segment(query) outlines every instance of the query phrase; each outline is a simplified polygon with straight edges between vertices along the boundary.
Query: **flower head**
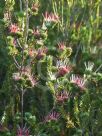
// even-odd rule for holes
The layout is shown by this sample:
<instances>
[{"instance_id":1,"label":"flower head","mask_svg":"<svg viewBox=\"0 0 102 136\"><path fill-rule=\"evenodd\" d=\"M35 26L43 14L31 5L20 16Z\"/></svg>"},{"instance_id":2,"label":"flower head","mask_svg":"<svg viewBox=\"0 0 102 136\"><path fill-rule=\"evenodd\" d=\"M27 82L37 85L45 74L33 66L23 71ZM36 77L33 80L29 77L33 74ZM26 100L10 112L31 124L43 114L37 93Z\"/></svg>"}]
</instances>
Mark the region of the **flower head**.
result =
<instances>
[{"instance_id":1,"label":"flower head","mask_svg":"<svg viewBox=\"0 0 102 136\"><path fill-rule=\"evenodd\" d=\"M29 129L25 127L24 128L20 128L20 126L17 130L17 136L29 136L30 134Z\"/></svg>"},{"instance_id":2,"label":"flower head","mask_svg":"<svg viewBox=\"0 0 102 136\"><path fill-rule=\"evenodd\" d=\"M70 79L71 82L75 84L82 89L84 89L86 81L85 79L73 74Z\"/></svg>"},{"instance_id":3,"label":"flower head","mask_svg":"<svg viewBox=\"0 0 102 136\"><path fill-rule=\"evenodd\" d=\"M10 32L10 33L14 33L14 34L20 31L19 27L15 24L11 24L9 28Z\"/></svg>"},{"instance_id":4,"label":"flower head","mask_svg":"<svg viewBox=\"0 0 102 136\"><path fill-rule=\"evenodd\" d=\"M36 58L39 60L43 58L46 54L48 50L46 49L48 48L41 48L39 49L38 49Z\"/></svg>"},{"instance_id":5,"label":"flower head","mask_svg":"<svg viewBox=\"0 0 102 136\"><path fill-rule=\"evenodd\" d=\"M48 73L50 78L50 80L56 80L56 76L55 73L53 73L49 71Z\"/></svg>"},{"instance_id":6,"label":"flower head","mask_svg":"<svg viewBox=\"0 0 102 136\"><path fill-rule=\"evenodd\" d=\"M43 14L44 20L46 22L58 22L59 20L59 16L57 14L45 12L44 16Z\"/></svg>"},{"instance_id":7,"label":"flower head","mask_svg":"<svg viewBox=\"0 0 102 136\"><path fill-rule=\"evenodd\" d=\"M58 45L58 49L62 51L64 50L66 46L65 46L64 42L59 42Z\"/></svg>"},{"instance_id":8,"label":"flower head","mask_svg":"<svg viewBox=\"0 0 102 136\"><path fill-rule=\"evenodd\" d=\"M39 29L37 28L33 30L33 34L35 37L39 37L40 35Z\"/></svg>"},{"instance_id":9,"label":"flower head","mask_svg":"<svg viewBox=\"0 0 102 136\"><path fill-rule=\"evenodd\" d=\"M92 62L86 62L88 63L85 62L84 64L87 71L92 71L94 66L94 63Z\"/></svg>"},{"instance_id":10,"label":"flower head","mask_svg":"<svg viewBox=\"0 0 102 136\"><path fill-rule=\"evenodd\" d=\"M69 98L69 93L67 91L63 90L64 91L57 92L56 95L56 100L59 102L63 102Z\"/></svg>"},{"instance_id":11,"label":"flower head","mask_svg":"<svg viewBox=\"0 0 102 136\"><path fill-rule=\"evenodd\" d=\"M33 57L34 55L34 50L33 49L29 49L29 52L28 53L30 57Z\"/></svg>"},{"instance_id":12,"label":"flower head","mask_svg":"<svg viewBox=\"0 0 102 136\"><path fill-rule=\"evenodd\" d=\"M55 111L52 111L46 116L44 121L46 122L50 121L54 120L52 121L57 121L59 119L60 115L60 114Z\"/></svg>"},{"instance_id":13,"label":"flower head","mask_svg":"<svg viewBox=\"0 0 102 136\"><path fill-rule=\"evenodd\" d=\"M61 60L57 61L57 64L56 65L58 69L57 77L64 76L66 74L71 72L71 66L70 66L65 62L67 61L59 61Z\"/></svg>"},{"instance_id":14,"label":"flower head","mask_svg":"<svg viewBox=\"0 0 102 136\"><path fill-rule=\"evenodd\" d=\"M12 76L15 81L19 81L21 78L19 71L18 73L13 73L13 76Z\"/></svg>"},{"instance_id":15,"label":"flower head","mask_svg":"<svg viewBox=\"0 0 102 136\"><path fill-rule=\"evenodd\" d=\"M58 74L58 76L63 76L71 71L71 67L69 66L62 66L64 67L59 67Z\"/></svg>"},{"instance_id":16,"label":"flower head","mask_svg":"<svg viewBox=\"0 0 102 136\"><path fill-rule=\"evenodd\" d=\"M35 77L34 76L33 74L32 76L31 69L28 67L24 67L20 70L23 77L24 76L25 77L26 75L27 80L30 81L30 82L33 88L37 83L37 81Z\"/></svg>"}]
</instances>

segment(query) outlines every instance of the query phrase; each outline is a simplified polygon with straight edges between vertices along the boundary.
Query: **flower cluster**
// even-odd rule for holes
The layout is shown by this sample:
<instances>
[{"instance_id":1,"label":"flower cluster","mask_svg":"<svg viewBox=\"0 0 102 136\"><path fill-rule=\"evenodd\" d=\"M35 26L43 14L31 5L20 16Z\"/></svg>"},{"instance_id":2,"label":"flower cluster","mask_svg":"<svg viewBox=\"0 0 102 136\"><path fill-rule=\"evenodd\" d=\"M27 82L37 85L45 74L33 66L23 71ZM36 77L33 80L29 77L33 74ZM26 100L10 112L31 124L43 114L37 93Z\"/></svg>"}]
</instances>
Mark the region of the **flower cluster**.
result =
<instances>
[{"instance_id":1,"label":"flower cluster","mask_svg":"<svg viewBox=\"0 0 102 136\"><path fill-rule=\"evenodd\" d=\"M55 111L52 111L45 117L44 122L48 122L54 120L52 121L57 121L59 119L60 115L59 113Z\"/></svg>"},{"instance_id":2,"label":"flower cluster","mask_svg":"<svg viewBox=\"0 0 102 136\"><path fill-rule=\"evenodd\" d=\"M39 37L40 36L40 32L38 28L37 28L33 30L33 34L35 37Z\"/></svg>"},{"instance_id":3,"label":"flower cluster","mask_svg":"<svg viewBox=\"0 0 102 136\"><path fill-rule=\"evenodd\" d=\"M59 16L57 14L45 12L44 16L43 14L44 20L46 22L55 22L55 23L59 21Z\"/></svg>"},{"instance_id":4,"label":"flower cluster","mask_svg":"<svg viewBox=\"0 0 102 136\"><path fill-rule=\"evenodd\" d=\"M92 71L94 67L94 63L89 61L90 62L85 63L87 62L84 63L86 71L87 70L88 71Z\"/></svg>"},{"instance_id":5,"label":"flower cluster","mask_svg":"<svg viewBox=\"0 0 102 136\"><path fill-rule=\"evenodd\" d=\"M10 33L14 33L15 34L20 31L20 28L16 25L18 24L11 24L9 28L10 32Z\"/></svg>"},{"instance_id":6,"label":"flower cluster","mask_svg":"<svg viewBox=\"0 0 102 136\"><path fill-rule=\"evenodd\" d=\"M71 83L72 83L76 84L79 88L84 89L85 87L86 80L85 79L73 74L72 75L70 79Z\"/></svg>"},{"instance_id":7,"label":"flower cluster","mask_svg":"<svg viewBox=\"0 0 102 136\"><path fill-rule=\"evenodd\" d=\"M20 71L21 72L13 73L13 74L12 78L16 81L20 81L18 80L22 79L23 76L26 76L28 81L30 81L30 82L33 88L37 83L37 81L31 73L31 69L27 67L23 67Z\"/></svg>"},{"instance_id":8,"label":"flower cluster","mask_svg":"<svg viewBox=\"0 0 102 136\"><path fill-rule=\"evenodd\" d=\"M59 67L58 76L59 78L59 76L63 76L71 71L71 67L69 66L64 66L62 67L63 66Z\"/></svg>"},{"instance_id":9,"label":"flower cluster","mask_svg":"<svg viewBox=\"0 0 102 136\"><path fill-rule=\"evenodd\" d=\"M32 86L34 87L37 83L36 79L34 77L31 72L31 69L28 67L26 67L21 70L22 75L26 76L31 83Z\"/></svg>"},{"instance_id":10,"label":"flower cluster","mask_svg":"<svg viewBox=\"0 0 102 136\"><path fill-rule=\"evenodd\" d=\"M48 48L39 48L37 52L36 58L39 60L43 58L46 54L48 50L46 49Z\"/></svg>"},{"instance_id":11,"label":"flower cluster","mask_svg":"<svg viewBox=\"0 0 102 136\"><path fill-rule=\"evenodd\" d=\"M65 48L66 47L64 42L59 42L58 45L58 49L61 51L63 51Z\"/></svg>"},{"instance_id":12,"label":"flower cluster","mask_svg":"<svg viewBox=\"0 0 102 136\"><path fill-rule=\"evenodd\" d=\"M20 128L20 126L17 130L17 136L29 136L30 134L29 129L25 127L24 128Z\"/></svg>"},{"instance_id":13,"label":"flower cluster","mask_svg":"<svg viewBox=\"0 0 102 136\"><path fill-rule=\"evenodd\" d=\"M58 69L57 77L63 76L68 73L70 73L72 68L70 68L72 67L68 65L64 62L60 60L58 61L57 62L56 66Z\"/></svg>"},{"instance_id":14,"label":"flower cluster","mask_svg":"<svg viewBox=\"0 0 102 136\"><path fill-rule=\"evenodd\" d=\"M34 55L34 50L33 49L29 49L29 53L28 53L30 57L33 57Z\"/></svg>"},{"instance_id":15,"label":"flower cluster","mask_svg":"<svg viewBox=\"0 0 102 136\"><path fill-rule=\"evenodd\" d=\"M64 91L57 92L56 95L56 100L59 102L63 102L68 99L70 95L69 94L67 91L63 90Z\"/></svg>"},{"instance_id":16,"label":"flower cluster","mask_svg":"<svg viewBox=\"0 0 102 136\"><path fill-rule=\"evenodd\" d=\"M13 76L12 77L15 81L19 81L21 78L20 73L18 71L17 73L13 73Z\"/></svg>"}]
</instances>

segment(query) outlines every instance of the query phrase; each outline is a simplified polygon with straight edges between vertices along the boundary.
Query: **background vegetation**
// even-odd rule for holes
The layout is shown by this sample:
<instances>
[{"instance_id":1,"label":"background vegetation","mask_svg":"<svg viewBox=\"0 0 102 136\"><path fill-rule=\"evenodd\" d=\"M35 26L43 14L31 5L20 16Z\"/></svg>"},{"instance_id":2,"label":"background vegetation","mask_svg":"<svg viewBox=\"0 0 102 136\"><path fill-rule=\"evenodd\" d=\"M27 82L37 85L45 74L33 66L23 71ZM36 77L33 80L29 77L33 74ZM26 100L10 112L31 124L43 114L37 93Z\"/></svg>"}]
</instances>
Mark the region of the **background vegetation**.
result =
<instances>
[{"instance_id":1,"label":"background vegetation","mask_svg":"<svg viewBox=\"0 0 102 136\"><path fill-rule=\"evenodd\" d=\"M102 4L101 0L18 0L0 0L0 136L21 136L23 135L28 136L32 135L41 136L102 136L102 70Z\"/></svg>"}]
</instances>

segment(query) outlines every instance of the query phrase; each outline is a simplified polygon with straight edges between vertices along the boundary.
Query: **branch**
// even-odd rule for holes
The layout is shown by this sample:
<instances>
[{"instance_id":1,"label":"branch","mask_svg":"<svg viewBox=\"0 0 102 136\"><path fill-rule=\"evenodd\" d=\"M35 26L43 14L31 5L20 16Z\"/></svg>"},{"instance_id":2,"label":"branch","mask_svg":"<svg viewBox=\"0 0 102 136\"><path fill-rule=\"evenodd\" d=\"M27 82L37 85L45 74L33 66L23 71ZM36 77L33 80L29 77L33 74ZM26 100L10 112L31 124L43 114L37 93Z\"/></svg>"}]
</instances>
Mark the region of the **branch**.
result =
<instances>
[{"instance_id":1,"label":"branch","mask_svg":"<svg viewBox=\"0 0 102 136\"><path fill-rule=\"evenodd\" d=\"M19 41L19 39L17 39L17 43L20 48L22 49L22 47Z\"/></svg>"},{"instance_id":2,"label":"branch","mask_svg":"<svg viewBox=\"0 0 102 136\"><path fill-rule=\"evenodd\" d=\"M102 64L96 69L95 73L96 73L101 69L102 65Z\"/></svg>"},{"instance_id":3,"label":"branch","mask_svg":"<svg viewBox=\"0 0 102 136\"><path fill-rule=\"evenodd\" d=\"M17 61L15 57L13 55L14 62L17 68L18 68L19 70L20 66Z\"/></svg>"},{"instance_id":4,"label":"branch","mask_svg":"<svg viewBox=\"0 0 102 136\"><path fill-rule=\"evenodd\" d=\"M79 46L77 48L75 56L73 60L73 62L76 62L77 57L80 50L81 45L80 44L79 42Z\"/></svg>"},{"instance_id":5,"label":"branch","mask_svg":"<svg viewBox=\"0 0 102 136\"><path fill-rule=\"evenodd\" d=\"M29 21L28 8L28 0L26 0L26 22L25 35L25 44L27 44L28 32L29 25Z\"/></svg>"}]
</instances>

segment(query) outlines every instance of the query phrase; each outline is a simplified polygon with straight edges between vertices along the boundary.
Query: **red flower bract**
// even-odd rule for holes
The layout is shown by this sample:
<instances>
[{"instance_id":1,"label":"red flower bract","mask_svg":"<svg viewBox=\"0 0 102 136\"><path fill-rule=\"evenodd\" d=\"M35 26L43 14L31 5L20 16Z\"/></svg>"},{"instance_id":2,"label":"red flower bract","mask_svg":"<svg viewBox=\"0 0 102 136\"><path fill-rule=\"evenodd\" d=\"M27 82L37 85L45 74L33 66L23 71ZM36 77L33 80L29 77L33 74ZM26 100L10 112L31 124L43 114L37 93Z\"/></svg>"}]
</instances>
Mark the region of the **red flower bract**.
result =
<instances>
[{"instance_id":1,"label":"red flower bract","mask_svg":"<svg viewBox=\"0 0 102 136\"><path fill-rule=\"evenodd\" d=\"M63 66L59 67L59 68L57 76L60 77L58 76L63 76L71 71L71 67L66 66Z\"/></svg>"}]
</instances>

